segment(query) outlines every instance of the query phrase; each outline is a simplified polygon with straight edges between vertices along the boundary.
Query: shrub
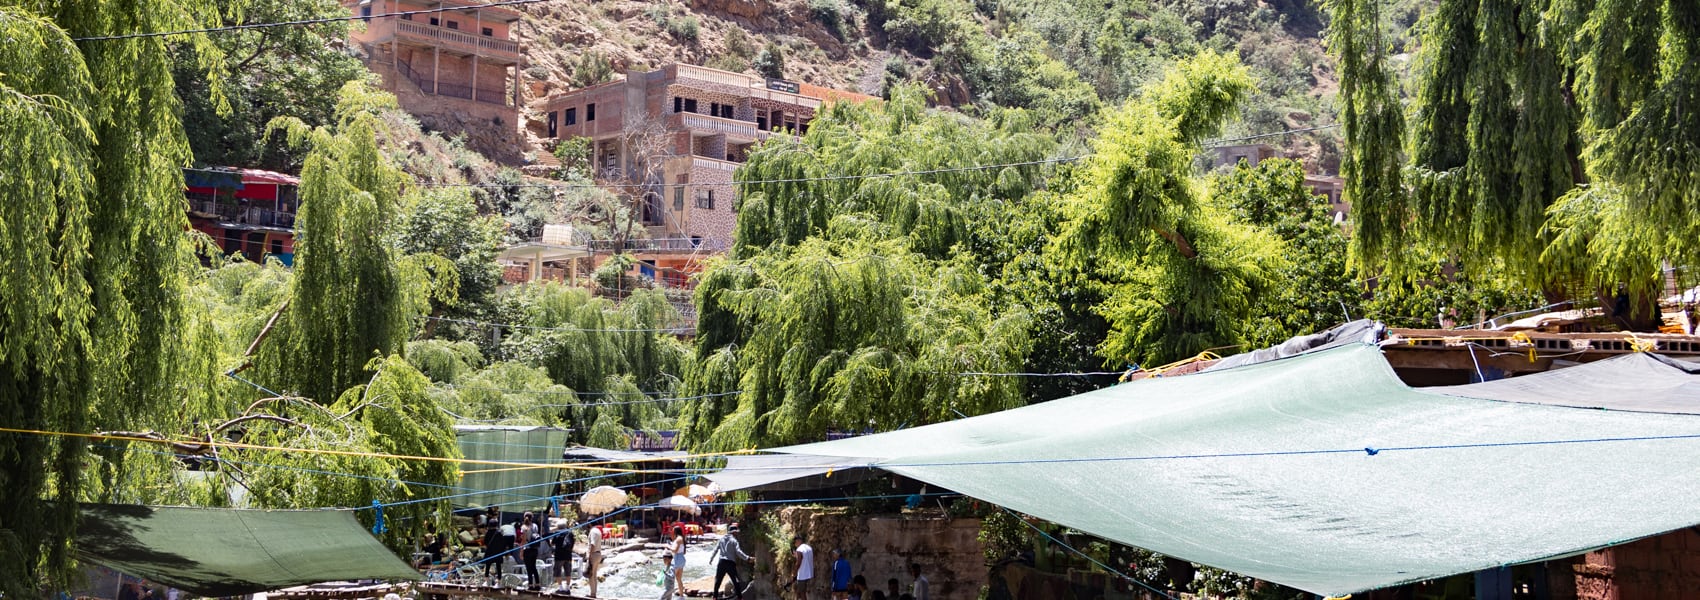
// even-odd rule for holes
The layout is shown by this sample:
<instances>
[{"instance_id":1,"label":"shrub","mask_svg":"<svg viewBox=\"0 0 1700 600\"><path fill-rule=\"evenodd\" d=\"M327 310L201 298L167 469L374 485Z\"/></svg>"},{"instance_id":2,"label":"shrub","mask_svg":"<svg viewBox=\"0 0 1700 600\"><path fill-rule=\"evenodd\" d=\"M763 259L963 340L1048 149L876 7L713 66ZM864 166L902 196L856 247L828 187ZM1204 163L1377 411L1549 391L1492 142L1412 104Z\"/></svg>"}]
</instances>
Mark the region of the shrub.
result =
<instances>
[{"instance_id":1,"label":"shrub","mask_svg":"<svg viewBox=\"0 0 1700 600\"><path fill-rule=\"evenodd\" d=\"M844 36L844 14L845 8L841 0L809 0L809 8L811 17L817 21L830 33L842 40Z\"/></svg>"},{"instance_id":2,"label":"shrub","mask_svg":"<svg viewBox=\"0 0 1700 600\"><path fill-rule=\"evenodd\" d=\"M613 69L610 60L604 55L598 52L587 52L580 55L573 67L571 81L574 86L580 88L598 84L608 81L612 78Z\"/></svg>"},{"instance_id":3,"label":"shrub","mask_svg":"<svg viewBox=\"0 0 1700 600\"><path fill-rule=\"evenodd\" d=\"M778 79L784 78L784 62L783 49L775 43L769 43L761 51L751 64L758 73L767 78Z\"/></svg>"},{"instance_id":4,"label":"shrub","mask_svg":"<svg viewBox=\"0 0 1700 600\"><path fill-rule=\"evenodd\" d=\"M694 43L698 40L700 31L699 20L693 15L687 15L681 18L672 19L666 23L666 29L671 36L679 40Z\"/></svg>"}]
</instances>

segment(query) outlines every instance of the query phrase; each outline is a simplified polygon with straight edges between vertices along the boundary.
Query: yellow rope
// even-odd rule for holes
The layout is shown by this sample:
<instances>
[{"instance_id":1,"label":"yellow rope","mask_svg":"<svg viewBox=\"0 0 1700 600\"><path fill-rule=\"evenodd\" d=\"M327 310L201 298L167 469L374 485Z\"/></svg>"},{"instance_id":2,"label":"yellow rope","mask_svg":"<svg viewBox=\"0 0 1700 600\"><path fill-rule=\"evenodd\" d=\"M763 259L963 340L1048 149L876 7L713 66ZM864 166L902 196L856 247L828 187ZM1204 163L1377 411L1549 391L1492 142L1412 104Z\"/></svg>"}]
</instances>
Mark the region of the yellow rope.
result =
<instances>
[{"instance_id":1,"label":"yellow rope","mask_svg":"<svg viewBox=\"0 0 1700 600\"><path fill-rule=\"evenodd\" d=\"M682 460L748 453L752 450L743 450L619 461L606 461L587 463L530 464L517 462L445 457L400 455L396 454L308 448L295 448L231 442L161 439L132 436L90 433L59 432L27 429L0 428L0 433L9 433L117 441L149 443L167 445L204 445L214 448L222 447L226 448L303 453L307 454L437 462L508 467L500 470L541 469L576 469L612 473L660 473L666 470L618 468L607 467L602 465L663 460Z\"/></svg>"}]
</instances>

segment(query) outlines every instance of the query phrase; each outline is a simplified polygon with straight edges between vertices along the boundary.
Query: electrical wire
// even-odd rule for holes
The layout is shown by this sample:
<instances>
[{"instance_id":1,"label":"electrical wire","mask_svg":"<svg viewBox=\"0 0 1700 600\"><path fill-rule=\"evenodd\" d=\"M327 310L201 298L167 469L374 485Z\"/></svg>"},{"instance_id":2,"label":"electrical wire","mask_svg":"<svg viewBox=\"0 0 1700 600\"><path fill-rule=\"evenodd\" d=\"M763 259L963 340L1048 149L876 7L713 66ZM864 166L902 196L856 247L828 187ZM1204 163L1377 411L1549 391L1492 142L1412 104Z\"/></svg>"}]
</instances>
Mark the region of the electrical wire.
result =
<instances>
[{"instance_id":1,"label":"electrical wire","mask_svg":"<svg viewBox=\"0 0 1700 600\"><path fill-rule=\"evenodd\" d=\"M1220 148L1229 145L1228 142L1232 142L1245 141L1270 137L1275 137L1307 132L1329 129L1339 127L1340 123L1332 124L1313 127L1280 131L1234 138L1221 139L1208 141L1203 148L1210 149Z\"/></svg>"},{"instance_id":2,"label":"electrical wire","mask_svg":"<svg viewBox=\"0 0 1700 600\"><path fill-rule=\"evenodd\" d=\"M693 332L695 328L685 327L651 328L589 328L570 326L537 326L501 323L444 317L427 316L423 319L487 327L500 327L541 331L605 332L612 333L688 333Z\"/></svg>"}]
</instances>

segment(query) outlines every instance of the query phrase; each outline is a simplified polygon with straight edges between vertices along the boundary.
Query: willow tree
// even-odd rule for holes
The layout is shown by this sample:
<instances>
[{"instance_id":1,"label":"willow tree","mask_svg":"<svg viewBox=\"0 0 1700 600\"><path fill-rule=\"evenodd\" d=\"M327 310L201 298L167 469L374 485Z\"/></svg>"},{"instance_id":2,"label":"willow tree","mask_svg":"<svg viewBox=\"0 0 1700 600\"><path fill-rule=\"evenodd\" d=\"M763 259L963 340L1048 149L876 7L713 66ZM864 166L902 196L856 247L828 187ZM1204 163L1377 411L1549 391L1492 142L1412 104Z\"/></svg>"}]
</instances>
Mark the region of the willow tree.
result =
<instances>
[{"instance_id":1,"label":"willow tree","mask_svg":"<svg viewBox=\"0 0 1700 600\"><path fill-rule=\"evenodd\" d=\"M1384 27L1379 0L1329 0L1328 9L1334 16L1327 35L1328 48L1338 62L1341 86L1338 98L1340 117L1348 143L1342 158L1340 173L1344 182L1343 199L1352 205L1352 256L1367 272L1381 268L1385 262L1399 257L1411 217L1404 185L1401 146L1405 123L1397 87L1387 63Z\"/></svg>"},{"instance_id":2,"label":"willow tree","mask_svg":"<svg viewBox=\"0 0 1700 600\"><path fill-rule=\"evenodd\" d=\"M296 266L289 305L280 331L281 343L267 346L261 364L274 387L328 404L336 401L344 391L369 380L367 366L374 358L402 352L411 331L413 317L424 312L416 290L388 236L399 210L404 175L377 146L378 110L394 107L394 97L371 89L359 80L343 87L334 127L310 128L298 120L278 119L270 128L285 131L292 145L310 147L302 172Z\"/></svg>"},{"instance_id":3,"label":"willow tree","mask_svg":"<svg viewBox=\"0 0 1700 600\"><path fill-rule=\"evenodd\" d=\"M674 407L669 414L643 400L653 395L670 395L679 388L679 375L688 350L674 332L682 317L659 290L638 290L619 303L595 296L582 288L546 282L517 287L510 296L523 326L506 337L502 348L513 360L539 368L566 392L545 404L557 404L547 410L572 424L576 441L589 444L594 436L593 423L604 422L605 427L636 429L655 426L659 420L678 413ZM513 399L523 404L532 400L523 396Z\"/></svg>"},{"instance_id":4,"label":"willow tree","mask_svg":"<svg viewBox=\"0 0 1700 600\"><path fill-rule=\"evenodd\" d=\"M996 257L999 231L1014 215L1017 204L1043 181L1044 169L1035 164L980 169L963 167L1035 162L1046 157L1055 144L1032 130L1021 112L1001 113L984 122L927 109L920 90L904 88L884 104L834 104L817 117L804 137L769 141L735 175L740 184L737 231L729 260L713 265L697 287L698 331L696 354L686 370L687 394L715 396L691 401L680 419L686 442L704 448L726 449L822 439L827 430L886 430L1008 408L1023 403L1021 382L1013 378L962 376L963 372L1018 371L1030 349L1028 313L1018 307L996 305L987 282L1004 268Z\"/></svg>"},{"instance_id":5,"label":"willow tree","mask_svg":"<svg viewBox=\"0 0 1700 600\"><path fill-rule=\"evenodd\" d=\"M1099 351L1112 360L1149 364L1179 359L1222 346L1237 346L1245 342L1257 304L1282 265L1279 240L1258 227L1235 220L1222 204L1206 195L1192 165L1204 139L1216 134L1251 88L1253 79L1234 58L1207 52L1178 64L1140 97L1111 112L1085 166L1084 182L1069 206L1069 222L1057 240L1066 258L1080 263L1103 261L1101 269L1119 279L1108 300L1098 307L1113 329Z\"/></svg>"},{"instance_id":6,"label":"willow tree","mask_svg":"<svg viewBox=\"0 0 1700 600\"><path fill-rule=\"evenodd\" d=\"M0 74L0 248L0 285L8 291L0 317L0 426L75 433L106 429L138 429L196 417L207 406L207 390L188 376L204 363L191 347L200 329L192 324L181 299L190 258L180 170L190 159L177 113L166 40L160 37L72 41L78 37L196 28L213 17L213 2L184 1L115 4L92 1L41 3L0 2ZM35 596L39 585L64 581L77 498L112 497L113 489L95 485L99 478L121 472L129 453L117 450L92 459L85 441L7 434L0 442L0 578L0 593L13 598ZM215 70L220 66L216 51L207 52L202 67ZM187 36L182 43L206 45L203 36Z\"/></svg>"},{"instance_id":7,"label":"willow tree","mask_svg":"<svg viewBox=\"0 0 1700 600\"><path fill-rule=\"evenodd\" d=\"M1610 317L1629 329L1657 327L1655 296L1663 282L1662 263L1691 264L1697 256L1694 195L1700 191L1700 118L1684 107L1700 101L1700 64L1694 49L1700 42L1700 5L1684 0L1587 1L1569 0L1444 0L1426 19L1418 61L1409 140L1396 127L1347 127L1352 152L1382 155L1407 142L1412 176L1408 195L1392 178L1371 178L1346 194L1354 206L1363 258L1371 264L1403 252L1402 235L1459 259L1470 259L1548 293L1597 298ZM1382 60L1373 1L1335 0L1335 50L1343 60L1374 66ZM1385 107L1388 98L1377 93L1386 74L1377 68L1341 69L1346 102Z\"/></svg>"}]
</instances>

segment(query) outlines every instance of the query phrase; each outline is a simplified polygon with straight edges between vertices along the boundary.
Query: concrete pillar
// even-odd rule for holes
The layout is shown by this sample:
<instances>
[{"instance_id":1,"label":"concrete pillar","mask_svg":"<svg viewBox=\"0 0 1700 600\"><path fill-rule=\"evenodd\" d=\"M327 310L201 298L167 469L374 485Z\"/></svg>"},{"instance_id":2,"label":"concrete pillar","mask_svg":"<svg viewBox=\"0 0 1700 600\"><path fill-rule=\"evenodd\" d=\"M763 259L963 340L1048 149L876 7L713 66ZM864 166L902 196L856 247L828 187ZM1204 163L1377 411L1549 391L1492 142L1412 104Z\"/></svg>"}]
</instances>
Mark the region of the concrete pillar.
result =
<instances>
[{"instance_id":1,"label":"concrete pillar","mask_svg":"<svg viewBox=\"0 0 1700 600\"><path fill-rule=\"evenodd\" d=\"M439 76L440 50L440 46L433 46L433 68L432 87L430 92L433 96L438 94Z\"/></svg>"},{"instance_id":2,"label":"concrete pillar","mask_svg":"<svg viewBox=\"0 0 1700 600\"><path fill-rule=\"evenodd\" d=\"M540 248L534 255L530 265L531 275L529 279L532 282L538 282L541 278L542 253Z\"/></svg>"},{"instance_id":3,"label":"concrete pillar","mask_svg":"<svg viewBox=\"0 0 1700 600\"><path fill-rule=\"evenodd\" d=\"M471 91L470 95L472 101L476 102L478 98L478 87L477 89L479 58L476 52L472 56L472 70L470 86Z\"/></svg>"}]
</instances>

